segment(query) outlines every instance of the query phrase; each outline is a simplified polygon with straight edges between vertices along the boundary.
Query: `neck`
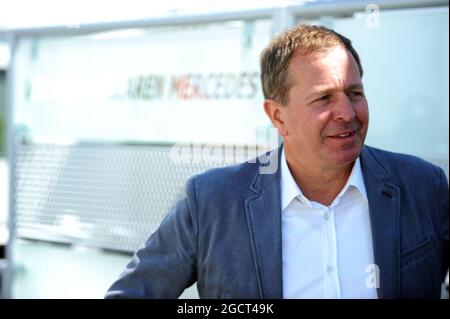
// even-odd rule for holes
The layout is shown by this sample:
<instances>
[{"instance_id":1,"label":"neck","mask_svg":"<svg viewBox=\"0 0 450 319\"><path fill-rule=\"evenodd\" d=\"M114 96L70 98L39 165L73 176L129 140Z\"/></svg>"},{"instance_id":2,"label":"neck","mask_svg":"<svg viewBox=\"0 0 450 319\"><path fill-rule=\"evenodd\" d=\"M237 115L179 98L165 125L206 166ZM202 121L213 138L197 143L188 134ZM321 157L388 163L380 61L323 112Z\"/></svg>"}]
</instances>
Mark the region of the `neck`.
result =
<instances>
[{"instance_id":1,"label":"neck","mask_svg":"<svg viewBox=\"0 0 450 319\"><path fill-rule=\"evenodd\" d=\"M333 168L327 168L311 165L307 165L299 158L285 150L286 159L291 173L294 179L304 195L306 197L310 200L318 202L324 205L329 206L343 188L348 179L352 169L353 163L343 167Z\"/></svg>"}]
</instances>

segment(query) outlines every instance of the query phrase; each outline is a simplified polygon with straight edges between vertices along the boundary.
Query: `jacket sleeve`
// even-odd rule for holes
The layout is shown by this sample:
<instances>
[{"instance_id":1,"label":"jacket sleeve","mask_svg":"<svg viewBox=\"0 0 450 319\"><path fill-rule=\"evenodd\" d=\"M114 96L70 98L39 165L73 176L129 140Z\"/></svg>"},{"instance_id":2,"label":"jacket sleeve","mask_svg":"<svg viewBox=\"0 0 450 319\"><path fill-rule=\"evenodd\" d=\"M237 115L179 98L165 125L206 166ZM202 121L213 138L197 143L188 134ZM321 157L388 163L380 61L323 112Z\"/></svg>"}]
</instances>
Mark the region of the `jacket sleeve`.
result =
<instances>
[{"instance_id":1,"label":"jacket sleeve","mask_svg":"<svg viewBox=\"0 0 450 319\"><path fill-rule=\"evenodd\" d=\"M179 201L162 222L157 230L149 237L144 246L135 253L133 258L119 278L107 291L105 298L177 298L188 287L197 281L196 269L197 269L196 257L198 230L195 215L196 214L194 179L190 179L187 184L185 197Z\"/></svg>"},{"instance_id":2,"label":"jacket sleeve","mask_svg":"<svg viewBox=\"0 0 450 319\"><path fill-rule=\"evenodd\" d=\"M442 281L444 281L446 275L449 268L449 188L447 179L444 171L440 168L439 192L440 204L440 218L442 247L443 247L442 251L443 253L442 258L443 262L442 267Z\"/></svg>"}]
</instances>

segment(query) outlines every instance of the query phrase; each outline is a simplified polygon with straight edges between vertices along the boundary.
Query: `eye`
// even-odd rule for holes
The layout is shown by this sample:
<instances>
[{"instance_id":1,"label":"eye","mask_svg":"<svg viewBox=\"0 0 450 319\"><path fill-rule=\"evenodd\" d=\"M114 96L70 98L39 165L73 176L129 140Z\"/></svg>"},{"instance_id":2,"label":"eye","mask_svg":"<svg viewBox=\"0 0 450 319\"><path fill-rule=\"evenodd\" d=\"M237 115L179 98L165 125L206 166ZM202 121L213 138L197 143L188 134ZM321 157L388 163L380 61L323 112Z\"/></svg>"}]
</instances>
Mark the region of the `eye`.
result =
<instances>
[{"instance_id":1,"label":"eye","mask_svg":"<svg viewBox=\"0 0 450 319\"><path fill-rule=\"evenodd\" d=\"M331 104L332 96L331 94L325 94L317 98L311 102L312 105L319 106L321 107L329 105L330 102Z\"/></svg>"},{"instance_id":2,"label":"eye","mask_svg":"<svg viewBox=\"0 0 450 319\"><path fill-rule=\"evenodd\" d=\"M364 95L365 94L361 91L357 90L347 91L347 96L349 96L351 98L363 97Z\"/></svg>"},{"instance_id":3,"label":"eye","mask_svg":"<svg viewBox=\"0 0 450 319\"><path fill-rule=\"evenodd\" d=\"M318 98L316 101L321 102L327 101L332 97L328 94L326 95L324 95Z\"/></svg>"}]
</instances>

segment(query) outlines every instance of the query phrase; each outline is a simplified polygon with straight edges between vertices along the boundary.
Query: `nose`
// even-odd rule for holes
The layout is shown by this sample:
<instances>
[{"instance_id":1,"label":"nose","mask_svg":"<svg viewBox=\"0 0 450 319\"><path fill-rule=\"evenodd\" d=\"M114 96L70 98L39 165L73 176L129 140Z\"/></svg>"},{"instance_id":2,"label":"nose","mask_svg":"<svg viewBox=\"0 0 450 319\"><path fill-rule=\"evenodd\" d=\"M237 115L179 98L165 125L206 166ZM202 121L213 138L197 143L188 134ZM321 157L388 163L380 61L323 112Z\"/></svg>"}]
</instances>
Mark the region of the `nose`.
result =
<instances>
[{"instance_id":1,"label":"nose","mask_svg":"<svg viewBox=\"0 0 450 319\"><path fill-rule=\"evenodd\" d=\"M349 98L346 94L342 94L336 102L333 111L333 119L336 121L341 121L348 122L352 121L355 117L355 113L354 110L353 105Z\"/></svg>"}]
</instances>

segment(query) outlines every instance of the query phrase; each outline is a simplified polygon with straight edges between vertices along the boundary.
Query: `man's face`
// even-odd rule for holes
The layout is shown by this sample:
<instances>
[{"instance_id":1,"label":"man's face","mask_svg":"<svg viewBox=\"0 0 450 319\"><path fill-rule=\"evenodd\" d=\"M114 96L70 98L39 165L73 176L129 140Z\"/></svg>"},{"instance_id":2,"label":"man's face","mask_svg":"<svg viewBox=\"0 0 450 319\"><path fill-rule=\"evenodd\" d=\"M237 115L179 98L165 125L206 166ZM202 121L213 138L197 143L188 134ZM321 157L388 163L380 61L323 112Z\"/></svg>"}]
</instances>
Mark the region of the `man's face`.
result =
<instances>
[{"instance_id":1,"label":"man's face","mask_svg":"<svg viewBox=\"0 0 450 319\"><path fill-rule=\"evenodd\" d=\"M359 155L367 133L368 125L368 106L364 94L361 78L357 64L350 52L343 48L337 47L325 52L303 56L296 54L291 60L289 66L288 77L292 84L288 97L287 105L280 107L280 117L284 127L280 132L284 139L286 152L291 154L305 166L326 169L333 169L347 166L353 162Z\"/></svg>"}]
</instances>

